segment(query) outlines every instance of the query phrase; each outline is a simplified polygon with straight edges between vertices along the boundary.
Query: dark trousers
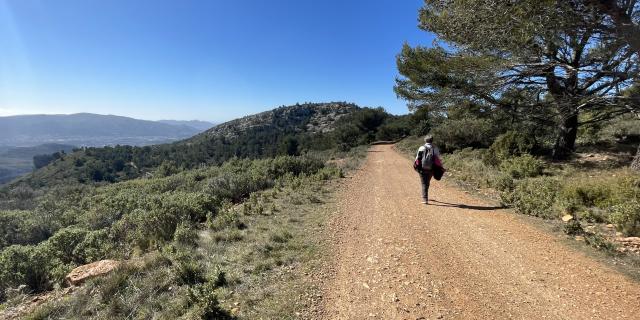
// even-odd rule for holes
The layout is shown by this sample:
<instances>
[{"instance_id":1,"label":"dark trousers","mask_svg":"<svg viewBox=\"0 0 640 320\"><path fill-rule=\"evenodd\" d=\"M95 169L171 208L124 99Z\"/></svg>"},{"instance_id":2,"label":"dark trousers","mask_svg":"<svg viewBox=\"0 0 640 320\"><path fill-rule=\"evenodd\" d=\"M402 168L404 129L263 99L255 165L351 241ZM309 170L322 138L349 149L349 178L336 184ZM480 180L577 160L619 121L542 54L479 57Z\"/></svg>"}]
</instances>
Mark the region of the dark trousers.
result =
<instances>
[{"instance_id":1,"label":"dark trousers","mask_svg":"<svg viewBox=\"0 0 640 320\"><path fill-rule=\"evenodd\" d=\"M422 196L425 201L429 200L428 199L428 192L430 184L431 178L432 180L433 175L431 171L424 171L419 173L421 181L422 189Z\"/></svg>"}]
</instances>

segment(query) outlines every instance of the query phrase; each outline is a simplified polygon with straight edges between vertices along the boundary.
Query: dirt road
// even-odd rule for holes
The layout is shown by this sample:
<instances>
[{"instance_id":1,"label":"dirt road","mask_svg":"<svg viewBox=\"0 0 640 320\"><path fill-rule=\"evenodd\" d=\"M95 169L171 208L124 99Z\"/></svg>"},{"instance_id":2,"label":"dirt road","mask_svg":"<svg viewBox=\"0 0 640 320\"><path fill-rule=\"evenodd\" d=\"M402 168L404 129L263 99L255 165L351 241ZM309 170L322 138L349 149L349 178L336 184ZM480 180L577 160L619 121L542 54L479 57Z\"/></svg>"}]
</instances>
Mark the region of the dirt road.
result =
<instances>
[{"instance_id":1,"label":"dirt road","mask_svg":"<svg viewBox=\"0 0 640 320\"><path fill-rule=\"evenodd\" d=\"M334 269L325 294L325 314L332 319L640 319L640 284L581 253L567 247L557 235L549 234L523 222L504 210L498 209L459 190L433 181L431 195L433 205L426 206L420 203L419 179L410 167L411 163L386 144L371 148L365 165L345 187L339 206L339 212L330 224L335 254Z\"/></svg>"}]
</instances>

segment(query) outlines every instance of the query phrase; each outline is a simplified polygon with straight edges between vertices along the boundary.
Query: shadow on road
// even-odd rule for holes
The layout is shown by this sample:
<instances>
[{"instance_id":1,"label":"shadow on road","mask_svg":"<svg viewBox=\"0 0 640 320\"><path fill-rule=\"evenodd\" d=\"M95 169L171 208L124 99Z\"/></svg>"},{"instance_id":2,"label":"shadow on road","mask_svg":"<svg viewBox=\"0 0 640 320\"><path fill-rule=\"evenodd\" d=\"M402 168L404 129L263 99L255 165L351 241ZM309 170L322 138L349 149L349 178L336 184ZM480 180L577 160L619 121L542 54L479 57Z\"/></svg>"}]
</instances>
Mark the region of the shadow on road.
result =
<instances>
[{"instance_id":1,"label":"shadow on road","mask_svg":"<svg viewBox=\"0 0 640 320\"><path fill-rule=\"evenodd\" d=\"M444 202L436 200L430 200L430 205L436 206L449 207L455 207L463 209L478 210L497 210L504 209L507 207L501 206L475 206L471 205L459 204Z\"/></svg>"}]
</instances>

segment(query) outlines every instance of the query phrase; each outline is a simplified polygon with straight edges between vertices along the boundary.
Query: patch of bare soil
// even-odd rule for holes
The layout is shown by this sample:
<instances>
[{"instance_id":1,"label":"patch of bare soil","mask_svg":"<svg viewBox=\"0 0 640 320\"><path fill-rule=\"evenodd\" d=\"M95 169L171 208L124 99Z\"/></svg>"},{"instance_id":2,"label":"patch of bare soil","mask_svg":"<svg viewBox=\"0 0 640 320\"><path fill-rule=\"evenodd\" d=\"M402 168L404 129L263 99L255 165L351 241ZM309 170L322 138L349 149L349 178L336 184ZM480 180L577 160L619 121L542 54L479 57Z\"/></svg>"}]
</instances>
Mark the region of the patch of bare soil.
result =
<instances>
[{"instance_id":1,"label":"patch of bare soil","mask_svg":"<svg viewBox=\"0 0 640 320\"><path fill-rule=\"evenodd\" d=\"M366 164L345 186L339 204L339 210L329 225L334 257L329 278L325 283L322 318L333 319L489 319L515 318L526 319L638 319L640 312L640 284L600 262L564 244L560 236L547 233L518 219L511 214L450 186L434 181L430 192L432 200L429 206L421 205L419 180L408 160L397 153L388 144L371 147Z\"/></svg>"}]
</instances>

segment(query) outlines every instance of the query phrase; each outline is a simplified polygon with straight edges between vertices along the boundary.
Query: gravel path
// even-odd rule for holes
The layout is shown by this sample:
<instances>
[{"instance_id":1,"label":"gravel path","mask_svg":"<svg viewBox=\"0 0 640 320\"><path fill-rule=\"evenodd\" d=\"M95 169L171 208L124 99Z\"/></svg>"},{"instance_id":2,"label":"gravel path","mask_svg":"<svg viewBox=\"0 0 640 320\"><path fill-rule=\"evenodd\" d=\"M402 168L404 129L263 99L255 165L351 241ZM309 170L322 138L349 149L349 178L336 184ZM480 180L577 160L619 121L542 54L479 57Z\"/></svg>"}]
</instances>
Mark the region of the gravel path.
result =
<instances>
[{"instance_id":1,"label":"gravel path","mask_svg":"<svg viewBox=\"0 0 640 320\"><path fill-rule=\"evenodd\" d=\"M342 193L338 212L330 223L334 262L324 295L324 316L330 319L500 319L505 318L528 319L640 319L640 284L579 252L565 246L559 236L546 233L519 220L509 213L494 207L459 190L434 181L430 194L434 200L430 206L421 205L419 179L408 160L397 153L388 144L371 147L365 166L347 184Z\"/></svg>"}]
</instances>

